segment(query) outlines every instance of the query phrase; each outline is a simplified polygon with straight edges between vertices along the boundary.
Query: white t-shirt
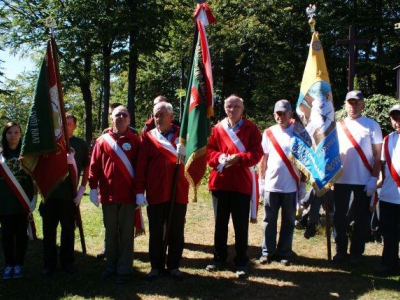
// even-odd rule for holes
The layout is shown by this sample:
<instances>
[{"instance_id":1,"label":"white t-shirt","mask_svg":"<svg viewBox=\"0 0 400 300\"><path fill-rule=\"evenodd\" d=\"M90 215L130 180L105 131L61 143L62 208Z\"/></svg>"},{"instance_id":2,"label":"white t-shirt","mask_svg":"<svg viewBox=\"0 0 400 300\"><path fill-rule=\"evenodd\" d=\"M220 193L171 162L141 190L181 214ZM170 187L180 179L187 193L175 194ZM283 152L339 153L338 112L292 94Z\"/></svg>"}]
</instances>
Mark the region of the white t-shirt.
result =
<instances>
[{"instance_id":1,"label":"white t-shirt","mask_svg":"<svg viewBox=\"0 0 400 300\"><path fill-rule=\"evenodd\" d=\"M357 151L353 146L343 129L339 121L337 124L337 129L341 162L343 169L342 175L336 183L362 185L366 185L371 176L370 172L366 167ZM373 156L372 145L381 144L382 142L382 132L380 126L375 120L362 116L355 120L347 118L344 119L345 124L353 137L360 146L364 153L371 167L373 167Z\"/></svg>"},{"instance_id":2,"label":"white t-shirt","mask_svg":"<svg viewBox=\"0 0 400 300\"><path fill-rule=\"evenodd\" d=\"M265 191L272 192L278 192L289 193L297 191L297 185L295 179L293 178L284 162L281 158L267 135L265 130L262 137L262 147L265 154L268 154L267 166L265 177ZM282 129L279 125L275 125L270 128L275 138L285 154L288 157L290 153L291 140L293 136L293 127L292 125L286 129ZM293 168L299 177L300 173L296 166L292 164Z\"/></svg>"},{"instance_id":3,"label":"white t-shirt","mask_svg":"<svg viewBox=\"0 0 400 300\"><path fill-rule=\"evenodd\" d=\"M382 201L400 205L400 189L395 182L388 167L387 162L384 168L384 172L385 178L378 198ZM392 162L392 164L397 171L400 176L400 140L399 136L396 132L392 132L389 136L390 142L389 146L393 149L388 148ZM381 160L386 161L384 150L382 147L382 151Z\"/></svg>"}]
</instances>

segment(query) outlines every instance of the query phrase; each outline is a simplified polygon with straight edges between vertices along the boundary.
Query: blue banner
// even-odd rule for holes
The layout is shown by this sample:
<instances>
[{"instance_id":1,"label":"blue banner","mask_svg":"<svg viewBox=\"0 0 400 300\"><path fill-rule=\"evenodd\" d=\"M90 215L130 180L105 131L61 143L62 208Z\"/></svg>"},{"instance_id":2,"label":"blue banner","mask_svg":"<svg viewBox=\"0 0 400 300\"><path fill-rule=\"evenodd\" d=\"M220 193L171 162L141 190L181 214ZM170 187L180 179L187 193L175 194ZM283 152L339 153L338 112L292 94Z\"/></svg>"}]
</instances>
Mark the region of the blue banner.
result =
<instances>
[{"instance_id":1,"label":"blue banner","mask_svg":"<svg viewBox=\"0 0 400 300\"><path fill-rule=\"evenodd\" d=\"M291 148L291 159L303 173L309 177L317 195L320 196L324 194L337 179L341 173L341 165L333 102L333 98L323 51L322 46L318 38L318 33L314 32L311 42L309 53L304 72L298 100L296 107L296 111L298 118L294 125L294 135Z\"/></svg>"}]
</instances>

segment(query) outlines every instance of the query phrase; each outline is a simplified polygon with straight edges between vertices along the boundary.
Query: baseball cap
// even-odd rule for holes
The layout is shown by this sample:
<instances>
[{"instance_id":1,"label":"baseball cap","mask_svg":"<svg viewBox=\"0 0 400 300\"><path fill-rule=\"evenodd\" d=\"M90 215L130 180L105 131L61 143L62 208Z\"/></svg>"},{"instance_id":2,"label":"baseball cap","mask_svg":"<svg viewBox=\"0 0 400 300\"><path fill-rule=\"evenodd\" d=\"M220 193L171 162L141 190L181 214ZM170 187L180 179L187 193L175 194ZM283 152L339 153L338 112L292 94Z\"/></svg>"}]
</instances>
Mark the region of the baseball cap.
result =
<instances>
[{"instance_id":1,"label":"baseball cap","mask_svg":"<svg viewBox=\"0 0 400 300\"><path fill-rule=\"evenodd\" d=\"M393 111L394 113L395 111L400 112L400 104L395 104L397 105L392 106L389 111L389 117Z\"/></svg>"},{"instance_id":2,"label":"baseball cap","mask_svg":"<svg viewBox=\"0 0 400 300\"><path fill-rule=\"evenodd\" d=\"M274 107L274 113L278 112L282 112L286 113L287 112L291 112L291 106L288 100L283 99L278 101L277 101Z\"/></svg>"},{"instance_id":3,"label":"baseball cap","mask_svg":"<svg viewBox=\"0 0 400 300\"><path fill-rule=\"evenodd\" d=\"M345 100L347 101L351 99L353 99L363 101L364 99L362 92L358 90L355 90L348 92L346 96L346 99Z\"/></svg>"}]
</instances>

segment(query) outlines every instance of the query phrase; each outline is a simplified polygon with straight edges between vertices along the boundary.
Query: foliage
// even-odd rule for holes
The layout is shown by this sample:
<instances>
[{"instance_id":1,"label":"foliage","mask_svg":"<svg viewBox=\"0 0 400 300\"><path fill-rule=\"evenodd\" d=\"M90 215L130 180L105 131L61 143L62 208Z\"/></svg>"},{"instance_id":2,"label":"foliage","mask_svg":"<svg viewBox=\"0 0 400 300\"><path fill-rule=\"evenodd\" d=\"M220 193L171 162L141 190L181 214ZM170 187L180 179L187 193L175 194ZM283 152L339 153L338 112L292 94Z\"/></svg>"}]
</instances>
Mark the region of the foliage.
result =
<instances>
[{"instance_id":1,"label":"foliage","mask_svg":"<svg viewBox=\"0 0 400 300\"><path fill-rule=\"evenodd\" d=\"M394 104L398 104L399 102L398 100L392 97L377 94L365 99L365 108L362 114L377 121L380 125L384 136L393 131L388 115L389 110ZM344 107L342 109L336 112L336 119L338 120L342 119L347 116Z\"/></svg>"},{"instance_id":2,"label":"foliage","mask_svg":"<svg viewBox=\"0 0 400 300\"><path fill-rule=\"evenodd\" d=\"M25 55L40 48L41 53L49 30L44 26L49 17L55 18L61 70L66 98L70 92L76 105L80 101L84 103L84 111L80 114L87 124L83 131L88 139L94 128L101 131L101 122L107 101L127 103L134 96L132 108L139 128L151 112L151 99L160 94L165 95L177 109L180 105L180 98L175 91L187 89L193 35L193 12L195 1L121 0L56 1L4 0L0 2L0 35L1 47ZM273 105L278 99L286 98L294 105L297 100L300 84L308 51L308 44L311 38L305 10L309 3L302 0L290 1L227 0L223 1L209 1L218 23L207 26L213 69L215 100L214 124L224 116L223 99L233 93L237 94L245 100L246 114L263 128L273 123L272 114ZM330 0L317 5L317 28L323 46L335 99L343 99L347 91L348 47L335 45L338 40L347 38L349 25L354 25L357 38L368 39L368 44L357 46L355 53L357 84L366 96L377 94L393 96L396 88L394 68L400 60L400 31L394 32L393 24L400 18L400 2L387 0L371 1L364 0L339 2Z\"/></svg>"},{"instance_id":3,"label":"foliage","mask_svg":"<svg viewBox=\"0 0 400 300\"><path fill-rule=\"evenodd\" d=\"M29 96L33 94L34 86L28 82L24 81L22 76L18 76L15 80L11 80L7 79L5 83L5 88L7 91L7 93L0 93L0 119L3 124L10 121L14 121L18 123L24 131L26 124L28 120L32 100Z\"/></svg>"}]
</instances>

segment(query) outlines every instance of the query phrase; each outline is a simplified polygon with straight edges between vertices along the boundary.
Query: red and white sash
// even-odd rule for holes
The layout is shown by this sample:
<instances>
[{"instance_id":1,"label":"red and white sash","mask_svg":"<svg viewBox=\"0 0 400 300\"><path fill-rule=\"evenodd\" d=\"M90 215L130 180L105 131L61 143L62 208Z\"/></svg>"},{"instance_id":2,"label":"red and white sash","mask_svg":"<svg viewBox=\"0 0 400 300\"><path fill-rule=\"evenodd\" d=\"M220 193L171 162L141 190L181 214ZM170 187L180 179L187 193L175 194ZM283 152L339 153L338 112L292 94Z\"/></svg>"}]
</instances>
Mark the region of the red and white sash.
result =
<instances>
[{"instance_id":1,"label":"red and white sash","mask_svg":"<svg viewBox=\"0 0 400 300\"><path fill-rule=\"evenodd\" d=\"M112 157L117 167L122 173L128 184L133 191L133 184L134 172L133 167L130 161L124 152L117 143L111 136L109 133L106 133L101 136L105 141L104 145L105 145L104 149L109 156ZM134 225L136 229L136 235L141 234L144 230L144 224L141 207L136 207L135 212Z\"/></svg>"},{"instance_id":2,"label":"red and white sash","mask_svg":"<svg viewBox=\"0 0 400 300\"><path fill-rule=\"evenodd\" d=\"M24 190L8 166L2 154L0 154L0 172L3 177L13 192L17 197L17 198L28 215L28 234L31 240L37 240L36 233L36 229L34 221L33 216L30 211L30 201Z\"/></svg>"},{"instance_id":3,"label":"red and white sash","mask_svg":"<svg viewBox=\"0 0 400 300\"><path fill-rule=\"evenodd\" d=\"M12 172L8 166L3 155L0 154L0 172L13 192L17 197L24 209L29 215L30 211L30 201L24 190L20 184L17 180Z\"/></svg>"},{"instance_id":4,"label":"red and white sash","mask_svg":"<svg viewBox=\"0 0 400 300\"><path fill-rule=\"evenodd\" d=\"M340 122L344 132L351 143L356 150L360 157L364 165L368 170L372 175L373 169L369 163L367 158L361 147L355 139L347 127L343 118ZM378 201L378 195L376 191L372 196L370 202L370 206L374 208L376 205Z\"/></svg>"},{"instance_id":5,"label":"red and white sash","mask_svg":"<svg viewBox=\"0 0 400 300\"><path fill-rule=\"evenodd\" d=\"M268 127L265 131L267 135L273 146L286 166L291 175L292 176L296 183L297 189L297 194L296 201L300 200L298 199L300 191L300 178L295 171L292 164L282 149L275 137L271 129L269 128Z\"/></svg>"},{"instance_id":6,"label":"red and white sash","mask_svg":"<svg viewBox=\"0 0 400 300\"><path fill-rule=\"evenodd\" d=\"M107 154L111 157L113 157L115 163L117 167L122 173L128 184L133 189L134 170L130 161L124 152L117 143L111 136L109 133L105 133L100 137L104 139L105 143L104 142L105 147L104 148Z\"/></svg>"},{"instance_id":7,"label":"red and white sash","mask_svg":"<svg viewBox=\"0 0 400 300\"><path fill-rule=\"evenodd\" d=\"M353 136L347 127L343 119L340 122L344 132L350 141L351 143L358 153L363 163L368 170L369 170L371 174L373 170L366 157L366 156L361 147L354 138Z\"/></svg>"},{"instance_id":8,"label":"red and white sash","mask_svg":"<svg viewBox=\"0 0 400 300\"><path fill-rule=\"evenodd\" d=\"M397 152L395 141L396 136L396 134L398 139L398 134L396 133L392 133L384 138L384 153L388 168L394 181L400 189L400 164L399 157L400 153ZM395 163L392 163L394 159Z\"/></svg>"},{"instance_id":9,"label":"red and white sash","mask_svg":"<svg viewBox=\"0 0 400 300\"><path fill-rule=\"evenodd\" d=\"M173 162L175 163L177 162L178 154L176 149L170 141L166 138L155 128L150 131L147 134L149 138L157 148L160 151L166 156Z\"/></svg>"},{"instance_id":10,"label":"red and white sash","mask_svg":"<svg viewBox=\"0 0 400 300\"><path fill-rule=\"evenodd\" d=\"M228 119L226 118L220 122L217 128L224 142L228 147L230 152L235 153L242 153L246 152L246 148L241 141L234 131L229 129ZM257 219L257 209L256 184L256 179L254 167L248 167L249 171L251 175L252 183L251 205L250 218L253 219Z\"/></svg>"}]
</instances>

